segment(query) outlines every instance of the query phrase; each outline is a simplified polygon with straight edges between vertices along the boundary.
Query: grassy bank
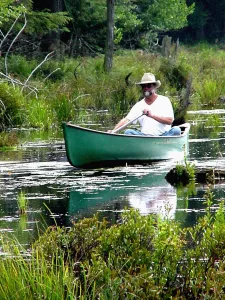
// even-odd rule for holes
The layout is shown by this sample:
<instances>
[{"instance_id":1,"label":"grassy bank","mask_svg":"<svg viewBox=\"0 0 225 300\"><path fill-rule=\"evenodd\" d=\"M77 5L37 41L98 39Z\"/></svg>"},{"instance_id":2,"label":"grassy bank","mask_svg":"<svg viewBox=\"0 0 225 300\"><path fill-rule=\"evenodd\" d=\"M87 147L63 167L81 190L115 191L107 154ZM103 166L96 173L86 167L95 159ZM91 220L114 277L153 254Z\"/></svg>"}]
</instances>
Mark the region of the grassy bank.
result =
<instances>
[{"instance_id":1,"label":"grassy bank","mask_svg":"<svg viewBox=\"0 0 225 300\"><path fill-rule=\"evenodd\" d=\"M224 269L225 249L224 245L225 233L225 224L223 202L213 218L210 210L211 200L213 196L209 191L207 195L207 214L192 228L182 228L177 222L165 219L163 220L153 215L142 216L136 211L123 213L121 223L110 227L105 221L99 221L96 215L91 219L85 219L77 223L71 229L54 227L49 228L32 247L32 251L27 255L17 243L1 239L2 251L8 254L0 260L1 273L0 298L5 299L124 299L222 299L224 295Z\"/></svg>"},{"instance_id":2,"label":"grassy bank","mask_svg":"<svg viewBox=\"0 0 225 300\"><path fill-rule=\"evenodd\" d=\"M107 75L103 70L103 56L92 58L84 57L76 59L67 59L63 61L51 60L46 62L29 77L32 72L40 62L34 60L28 61L23 57L11 56L8 62L9 74L14 81L0 83L0 120L2 130L14 126L42 128L46 130L60 127L62 121L68 121L79 122L85 119L87 114L102 110L108 110L110 114L104 114L100 121L109 124L111 120L114 124L141 96L140 88L135 83L140 80L144 72L153 72L162 82L159 93L169 96L176 110L185 94L187 81L192 81L191 90L191 101L193 109L210 108L224 105L225 86L224 79L225 51L217 47L206 44L201 44L193 47L180 47L179 53L168 58L163 57L159 54L147 53L140 51L117 51L114 56L113 71ZM4 62L3 57L0 61L0 68L4 73ZM26 86L15 83L17 79Z\"/></svg>"},{"instance_id":3,"label":"grassy bank","mask_svg":"<svg viewBox=\"0 0 225 300\"><path fill-rule=\"evenodd\" d=\"M9 110L9 114L13 123L23 122L26 126L47 127L60 124L62 120L75 119L79 113L79 109L107 109L121 114L140 97L140 90L135 84L142 76L144 72L153 72L162 82L160 93L168 95L176 106L177 97L185 86L187 79L192 77L193 81L192 98L193 104L198 106L205 105L213 106L219 102L218 98L225 94L224 76L225 52L216 47L205 44L189 48L181 47L176 57L165 58L158 54L145 53L138 51L117 52L114 56L114 66L112 72L107 75L103 70L103 57L90 58L68 59L60 62L53 60L47 62L33 74L33 75L26 85L36 89L34 93L28 88L13 88L12 84L0 84L0 91L1 99ZM28 61L21 57L12 57L9 61L9 72L23 83L38 63L37 61ZM126 76L131 73L128 87L125 81Z\"/></svg>"}]
</instances>

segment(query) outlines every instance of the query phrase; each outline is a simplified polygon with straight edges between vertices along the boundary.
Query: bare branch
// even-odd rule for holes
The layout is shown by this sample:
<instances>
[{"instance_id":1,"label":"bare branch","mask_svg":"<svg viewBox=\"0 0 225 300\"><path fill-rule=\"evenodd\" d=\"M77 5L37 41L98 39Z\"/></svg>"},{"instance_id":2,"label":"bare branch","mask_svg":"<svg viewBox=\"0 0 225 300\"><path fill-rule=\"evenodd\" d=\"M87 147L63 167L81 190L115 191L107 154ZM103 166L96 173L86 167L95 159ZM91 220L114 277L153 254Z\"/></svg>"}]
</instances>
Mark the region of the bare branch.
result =
<instances>
[{"instance_id":1,"label":"bare branch","mask_svg":"<svg viewBox=\"0 0 225 300\"><path fill-rule=\"evenodd\" d=\"M3 40L1 40L0 45L0 50L2 46L2 45L12 30L19 18L20 18L21 14L20 13L10 28L6 34L5 36L1 30L0 32L3 37Z\"/></svg>"},{"instance_id":2,"label":"bare branch","mask_svg":"<svg viewBox=\"0 0 225 300\"><path fill-rule=\"evenodd\" d=\"M2 34L2 36L4 40L5 36L1 30L0 31L1 36ZM3 42L2 39L0 43L0 49Z\"/></svg>"},{"instance_id":3,"label":"bare branch","mask_svg":"<svg viewBox=\"0 0 225 300\"><path fill-rule=\"evenodd\" d=\"M38 99L38 96L36 91L35 90L31 90L30 93L29 92L26 96L27 98L30 94L35 93L35 98ZM28 88L32 89L29 87L28 87ZM34 89L36 89L35 87Z\"/></svg>"},{"instance_id":4,"label":"bare branch","mask_svg":"<svg viewBox=\"0 0 225 300\"><path fill-rule=\"evenodd\" d=\"M19 85L24 86L24 84L18 80L17 79L13 79L13 78L1 72L0 71L0 75L4 77L4 79L5 77L7 81L10 81L13 85L15 89L15 84ZM37 95L38 89L34 87L26 86L26 88L28 88L30 90L32 91L28 94L32 93L35 93L37 99Z\"/></svg>"},{"instance_id":5,"label":"bare branch","mask_svg":"<svg viewBox=\"0 0 225 300\"><path fill-rule=\"evenodd\" d=\"M83 42L89 50L96 54L96 55L100 56L104 55L100 53L100 54L95 51L83 38L80 38L79 40L81 45L81 41L83 41Z\"/></svg>"},{"instance_id":6,"label":"bare branch","mask_svg":"<svg viewBox=\"0 0 225 300\"><path fill-rule=\"evenodd\" d=\"M5 65L6 75L8 74L7 61L8 55L14 43L22 32L26 26L27 25L27 21L25 13L23 13L25 21L25 22L23 26L16 36L13 40L9 47L5 56Z\"/></svg>"},{"instance_id":7,"label":"bare branch","mask_svg":"<svg viewBox=\"0 0 225 300\"><path fill-rule=\"evenodd\" d=\"M153 42L154 47L155 46L160 45L158 44L159 42L159 38L156 38L156 43Z\"/></svg>"},{"instance_id":8,"label":"bare branch","mask_svg":"<svg viewBox=\"0 0 225 300\"><path fill-rule=\"evenodd\" d=\"M6 108L2 100L0 98L0 103L2 106L5 111L6 109Z\"/></svg>"},{"instance_id":9,"label":"bare branch","mask_svg":"<svg viewBox=\"0 0 225 300\"><path fill-rule=\"evenodd\" d=\"M84 95L80 95L71 101L73 102L79 98L87 96L90 96L90 94L82 94Z\"/></svg>"},{"instance_id":10,"label":"bare branch","mask_svg":"<svg viewBox=\"0 0 225 300\"><path fill-rule=\"evenodd\" d=\"M47 75L49 76L45 77L43 81L47 80L52 74L61 69L62 68L58 68L56 69L49 74Z\"/></svg>"},{"instance_id":11,"label":"bare branch","mask_svg":"<svg viewBox=\"0 0 225 300\"><path fill-rule=\"evenodd\" d=\"M27 83L30 79L34 73L39 67L40 69L40 66L51 58L54 52L55 51L51 52L50 52L41 63L37 66L35 68L28 77L24 83L23 87L22 87L21 91L23 91L23 90L27 85Z\"/></svg>"}]
</instances>

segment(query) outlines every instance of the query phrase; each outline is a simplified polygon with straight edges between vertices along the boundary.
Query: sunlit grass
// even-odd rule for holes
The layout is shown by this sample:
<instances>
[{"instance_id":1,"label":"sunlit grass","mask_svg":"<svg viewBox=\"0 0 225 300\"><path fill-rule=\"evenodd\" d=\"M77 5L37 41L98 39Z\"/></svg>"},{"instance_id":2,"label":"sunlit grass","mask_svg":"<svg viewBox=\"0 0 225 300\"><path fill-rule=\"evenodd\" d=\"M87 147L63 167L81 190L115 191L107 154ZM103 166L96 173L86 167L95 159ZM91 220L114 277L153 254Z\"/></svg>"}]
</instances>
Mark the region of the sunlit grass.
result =
<instances>
[{"instance_id":1,"label":"sunlit grass","mask_svg":"<svg viewBox=\"0 0 225 300\"><path fill-rule=\"evenodd\" d=\"M221 94L221 85L217 80L211 79L206 79L201 82L202 83L196 84L197 90L198 95L199 93L200 100L203 105L208 105L213 106L218 103L218 100Z\"/></svg>"},{"instance_id":2,"label":"sunlit grass","mask_svg":"<svg viewBox=\"0 0 225 300\"><path fill-rule=\"evenodd\" d=\"M52 259L48 260L42 257L41 253L35 252L30 255L20 246L15 244L13 240L8 242L4 240L3 245L2 252L10 254L0 260L1 277L0 294L0 299L10 300L13 299L25 299L75 299L76 297L77 283L69 266L64 260L63 255L54 255L57 253L52 254Z\"/></svg>"},{"instance_id":3,"label":"sunlit grass","mask_svg":"<svg viewBox=\"0 0 225 300\"><path fill-rule=\"evenodd\" d=\"M26 125L27 127L44 128L51 128L51 127L54 123L53 113L48 101L42 100L32 99L29 104L29 111L27 115L26 121Z\"/></svg>"},{"instance_id":4,"label":"sunlit grass","mask_svg":"<svg viewBox=\"0 0 225 300\"><path fill-rule=\"evenodd\" d=\"M60 127L62 121L75 121L82 110L108 110L113 119L120 119L142 95L140 87L136 85L146 71L155 74L157 79L161 80L162 84L157 93L169 96L175 107L178 103L177 99L185 92L187 79L192 78L191 100L192 106L199 109L207 107L224 106L219 99L223 99L225 94L225 51L218 46L202 43L191 47L180 46L177 56L166 58L162 57L160 53L152 53L140 50L118 50L113 56L113 67L111 73L105 73L103 69L104 56L93 57L65 58L63 62L55 60L49 61L30 78L28 85L36 88L36 94L27 88L21 93L21 87L15 89L11 86L7 88L9 92L5 93L7 84L2 84L0 96L3 102L0 113L3 119L2 126L7 125L11 122L13 126L22 125L28 127L47 129L54 127ZM11 61L18 61L14 64L10 64L10 72L15 71L16 76L23 82L38 61L28 61L23 57L12 56ZM53 75L46 79L47 75L58 69ZM9 106L6 120L5 109Z\"/></svg>"}]
</instances>

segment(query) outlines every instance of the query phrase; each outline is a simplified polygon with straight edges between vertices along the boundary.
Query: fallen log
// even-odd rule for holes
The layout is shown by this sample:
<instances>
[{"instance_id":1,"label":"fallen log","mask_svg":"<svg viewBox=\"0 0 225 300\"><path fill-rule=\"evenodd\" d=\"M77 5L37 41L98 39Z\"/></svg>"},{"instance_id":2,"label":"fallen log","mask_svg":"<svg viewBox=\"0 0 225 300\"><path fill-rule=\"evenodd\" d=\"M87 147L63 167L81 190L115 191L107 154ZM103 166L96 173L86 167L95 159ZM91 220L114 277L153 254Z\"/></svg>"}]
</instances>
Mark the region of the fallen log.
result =
<instances>
[{"instance_id":1,"label":"fallen log","mask_svg":"<svg viewBox=\"0 0 225 300\"><path fill-rule=\"evenodd\" d=\"M204 167L205 168L199 168L195 167L194 170L194 175L195 173L194 179L196 183L203 184L215 184L222 183L225 179L225 170L221 169L217 169ZM179 170L175 167L168 172L165 177L166 179L171 185L176 186L181 184L185 186L186 185L193 179L185 168L185 166L181 171L179 168Z\"/></svg>"},{"instance_id":2,"label":"fallen log","mask_svg":"<svg viewBox=\"0 0 225 300\"><path fill-rule=\"evenodd\" d=\"M195 169L195 179L197 183L206 183L211 184L220 183L220 182L225 180L225 170L216 169L210 168L202 168L198 169Z\"/></svg>"}]
</instances>

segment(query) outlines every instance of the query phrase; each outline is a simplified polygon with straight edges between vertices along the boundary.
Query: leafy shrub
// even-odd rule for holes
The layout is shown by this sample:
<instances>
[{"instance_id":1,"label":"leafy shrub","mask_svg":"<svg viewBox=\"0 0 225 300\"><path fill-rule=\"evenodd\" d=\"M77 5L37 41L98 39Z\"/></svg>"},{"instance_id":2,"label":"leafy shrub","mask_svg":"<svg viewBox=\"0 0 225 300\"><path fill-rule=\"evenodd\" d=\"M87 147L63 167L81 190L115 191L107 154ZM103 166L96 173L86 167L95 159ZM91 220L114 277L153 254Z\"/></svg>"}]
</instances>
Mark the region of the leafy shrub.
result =
<instances>
[{"instance_id":1,"label":"leafy shrub","mask_svg":"<svg viewBox=\"0 0 225 300\"><path fill-rule=\"evenodd\" d=\"M175 87L178 91L186 87L186 83L189 78L190 74L190 65L188 65L185 61L175 62L174 60L168 59L163 59L161 63L161 66L159 70L164 76L166 80L170 83L171 87Z\"/></svg>"},{"instance_id":2,"label":"leafy shrub","mask_svg":"<svg viewBox=\"0 0 225 300\"><path fill-rule=\"evenodd\" d=\"M1 132L0 135L0 146L1 148L8 147L12 147L18 144L18 138L15 132Z\"/></svg>"},{"instance_id":3,"label":"leafy shrub","mask_svg":"<svg viewBox=\"0 0 225 300\"><path fill-rule=\"evenodd\" d=\"M40 296L50 297L49 293L56 282L57 286L57 296L69 293L73 298L86 299L224 299L225 239L225 224L224 205L223 201L214 216L211 210L213 195L209 189L205 195L206 201L206 213L192 228L181 228L177 222L167 219L161 219L153 215L141 216L139 212L134 210L123 212L121 219L121 223L108 227L106 221L99 221L98 216L80 221L71 228L50 227L33 246L29 260L25 259L18 255L21 249L13 243L4 244L2 238L3 248L5 252L13 254L9 259L0 260L1 272L1 282L0 295L23 295L23 299L29 299L31 293Z\"/></svg>"},{"instance_id":4,"label":"leafy shrub","mask_svg":"<svg viewBox=\"0 0 225 300\"><path fill-rule=\"evenodd\" d=\"M34 244L34 248L38 249L47 257L52 257L56 249L61 250L61 254L63 252L66 259L70 258L75 262L80 263L86 260L91 258L91 253L93 249L98 245L100 237L105 229L107 224L106 221L100 222L97 215L92 218L82 220L74 225L71 229L55 227L49 227L46 232L46 233L41 236L38 241Z\"/></svg>"},{"instance_id":5,"label":"leafy shrub","mask_svg":"<svg viewBox=\"0 0 225 300\"><path fill-rule=\"evenodd\" d=\"M11 55L8 60L8 72L14 76L19 77L21 81L23 79L24 79L28 77L32 71L38 64L36 60L30 60L26 59L26 57L18 55Z\"/></svg>"},{"instance_id":6,"label":"leafy shrub","mask_svg":"<svg viewBox=\"0 0 225 300\"><path fill-rule=\"evenodd\" d=\"M22 123L24 117L23 102L23 96L21 92L16 88L5 83L0 83L0 129L3 129L10 126L14 126L18 125Z\"/></svg>"}]
</instances>

